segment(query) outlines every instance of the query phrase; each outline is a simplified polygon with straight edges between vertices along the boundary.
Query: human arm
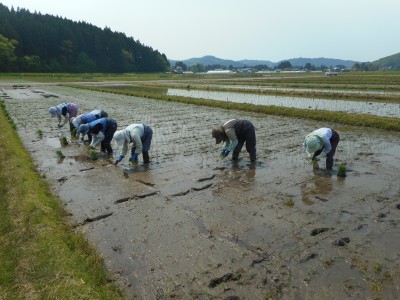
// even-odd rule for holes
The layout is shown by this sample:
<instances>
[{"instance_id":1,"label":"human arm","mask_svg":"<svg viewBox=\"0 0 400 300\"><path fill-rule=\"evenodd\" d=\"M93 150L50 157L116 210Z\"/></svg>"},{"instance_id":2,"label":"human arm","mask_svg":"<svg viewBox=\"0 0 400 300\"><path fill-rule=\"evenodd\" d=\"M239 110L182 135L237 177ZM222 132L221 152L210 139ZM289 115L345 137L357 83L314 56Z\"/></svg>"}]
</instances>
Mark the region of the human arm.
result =
<instances>
[{"instance_id":1,"label":"human arm","mask_svg":"<svg viewBox=\"0 0 400 300\"><path fill-rule=\"evenodd\" d=\"M233 151L237 145L238 144L238 140L236 135L235 133L235 129L233 128L229 128L225 130L225 134L227 135L228 139L229 140L225 141L224 148L229 151Z\"/></svg>"},{"instance_id":2,"label":"human arm","mask_svg":"<svg viewBox=\"0 0 400 300\"><path fill-rule=\"evenodd\" d=\"M58 115L58 120L59 122L58 127L62 127L68 122L69 118L68 110L66 106L65 106L61 108L61 113L62 114ZM64 118L62 121L62 117Z\"/></svg>"},{"instance_id":3,"label":"human arm","mask_svg":"<svg viewBox=\"0 0 400 300\"><path fill-rule=\"evenodd\" d=\"M92 141L90 145L90 147L96 148L95 147L105 138L104 134L101 131L97 134L92 134Z\"/></svg>"}]
</instances>

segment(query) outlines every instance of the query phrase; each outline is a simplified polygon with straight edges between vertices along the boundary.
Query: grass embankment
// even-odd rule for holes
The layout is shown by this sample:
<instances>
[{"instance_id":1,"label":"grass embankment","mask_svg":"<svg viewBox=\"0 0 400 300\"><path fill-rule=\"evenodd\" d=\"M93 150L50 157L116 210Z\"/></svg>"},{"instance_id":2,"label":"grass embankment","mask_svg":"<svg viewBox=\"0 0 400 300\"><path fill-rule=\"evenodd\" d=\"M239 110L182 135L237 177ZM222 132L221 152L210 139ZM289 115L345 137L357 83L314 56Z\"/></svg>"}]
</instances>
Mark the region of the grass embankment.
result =
<instances>
[{"instance_id":1,"label":"grass embankment","mask_svg":"<svg viewBox=\"0 0 400 300\"><path fill-rule=\"evenodd\" d=\"M60 200L52 195L48 185L35 170L34 164L5 113L4 103L0 101L0 235L0 299L122 299L123 297L117 286L111 281L102 260L93 247L89 245L82 235L74 232L67 220L67 213L63 210Z\"/></svg>"},{"instance_id":2,"label":"grass embankment","mask_svg":"<svg viewBox=\"0 0 400 300\"><path fill-rule=\"evenodd\" d=\"M86 86L69 85L70 87L81 88L96 91L140 97L157 100L170 101L206 106L216 107L224 109L233 109L267 114L270 115L276 115L330 122L356 126L361 126L400 131L400 118L382 117L364 114L353 114L341 112L317 110L299 109L274 106L268 106L212 100L173 96L157 93L152 93L145 91L125 89L117 89L100 87Z\"/></svg>"}]
</instances>

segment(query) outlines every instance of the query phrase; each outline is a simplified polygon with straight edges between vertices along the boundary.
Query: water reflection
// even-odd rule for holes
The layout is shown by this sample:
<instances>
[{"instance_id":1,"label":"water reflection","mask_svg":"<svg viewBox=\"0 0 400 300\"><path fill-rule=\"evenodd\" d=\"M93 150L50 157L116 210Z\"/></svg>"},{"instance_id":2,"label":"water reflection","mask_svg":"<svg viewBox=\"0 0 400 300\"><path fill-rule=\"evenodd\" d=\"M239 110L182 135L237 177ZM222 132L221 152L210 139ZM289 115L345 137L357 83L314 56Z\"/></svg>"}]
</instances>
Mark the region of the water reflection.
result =
<instances>
[{"instance_id":1,"label":"water reflection","mask_svg":"<svg viewBox=\"0 0 400 300\"><path fill-rule=\"evenodd\" d=\"M363 114L368 114L382 116L400 117L400 105L391 103L366 102L334 100L316 99L306 98L288 97L265 95L250 94L233 92L223 92L196 90L172 89L168 89L167 95L206 99L210 100L227 101L238 103L245 103L270 106L272 105L277 106L306 109L315 110L339 111Z\"/></svg>"},{"instance_id":2,"label":"water reflection","mask_svg":"<svg viewBox=\"0 0 400 300\"><path fill-rule=\"evenodd\" d=\"M303 183L301 186L301 190L302 200L304 204L311 205L315 203L315 201L320 201L324 202L328 201L328 196L332 189L332 175L331 171L322 170L319 167L318 161L312 161L313 170L313 174L311 178Z\"/></svg>"}]
</instances>

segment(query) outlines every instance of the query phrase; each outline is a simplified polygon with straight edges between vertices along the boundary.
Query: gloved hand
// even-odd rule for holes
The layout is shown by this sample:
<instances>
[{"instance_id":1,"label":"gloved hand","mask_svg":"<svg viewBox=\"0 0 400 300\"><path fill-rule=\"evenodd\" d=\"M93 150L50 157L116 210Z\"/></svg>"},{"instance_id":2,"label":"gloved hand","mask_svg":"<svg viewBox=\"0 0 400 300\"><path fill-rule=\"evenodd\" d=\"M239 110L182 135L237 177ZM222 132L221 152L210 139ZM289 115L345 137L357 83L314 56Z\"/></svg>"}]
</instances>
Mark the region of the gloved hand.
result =
<instances>
[{"instance_id":1,"label":"gloved hand","mask_svg":"<svg viewBox=\"0 0 400 300\"><path fill-rule=\"evenodd\" d=\"M114 165L116 165L121 161L123 160L124 156L123 155L119 155L118 159L115 161Z\"/></svg>"},{"instance_id":2,"label":"gloved hand","mask_svg":"<svg viewBox=\"0 0 400 300\"><path fill-rule=\"evenodd\" d=\"M139 163L138 162L138 154L136 153L134 153L131 157L129 161L133 164Z\"/></svg>"},{"instance_id":3,"label":"gloved hand","mask_svg":"<svg viewBox=\"0 0 400 300\"><path fill-rule=\"evenodd\" d=\"M222 149L220 152L220 157L223 158L227 157L229 155L230 151L227 149Z\"/></svg>"}]
</instances>

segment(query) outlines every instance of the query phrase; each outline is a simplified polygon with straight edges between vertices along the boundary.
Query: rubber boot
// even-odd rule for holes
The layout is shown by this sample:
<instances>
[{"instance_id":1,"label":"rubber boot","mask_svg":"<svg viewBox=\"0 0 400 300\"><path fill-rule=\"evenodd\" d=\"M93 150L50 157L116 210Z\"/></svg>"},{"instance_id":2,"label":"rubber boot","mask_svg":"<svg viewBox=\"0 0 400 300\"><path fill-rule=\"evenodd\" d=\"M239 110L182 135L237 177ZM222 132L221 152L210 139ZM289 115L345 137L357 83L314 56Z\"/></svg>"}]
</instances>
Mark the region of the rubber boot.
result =
<instances>
[{"instance_id":1,"label":"rubber boot","mask_svg":"<svg viewBox=\"0 0 400 300\"><path fill-rule=\"evenodd\" d=\"M332 170L333 164L333 157L329 156L330 157L326 157L326 169L328 170Z\"/></svg>"},{"instance_id":2,"label":"rubber boot","mask_svg":"<svg viewBox=\"0 0 400 300\"><path fill-rule=\"evenodd\" d=\"M142 152L143 158L143 160L145 164L147 164L151 161L149 159L149 155L148 151L144 151Z\"/></svg>"},{"instance_id":3,"label":"rubber boot","mask_svg":"<svg viewBox=\"0 0 400 300\"><path fill-rule=\"evenodd\" d=\"M250 153L250 158L251 162L255 162L256 160L256 151Z\"/></svg>"},{"instance_id":4,"label":"rubber boot","mask_svg":"<svg viewBox=\"0 0 400 300\"><path fill-rule=\"evenodd\" d=\"M131 155L132 157L135 152L136 150L136 147L131 147Z\"/></svg>"},{"instance_id":5,"label":"rubber boot","mask_svg":"<svg viewBox=\"0 0 400 300\"><path fill-rule=\"evenodd\" d=\"M235 152L235 150L232 154L232 160L234 161L238 161L239 159L239 152Z\"/></svg>"}]
</instances>

